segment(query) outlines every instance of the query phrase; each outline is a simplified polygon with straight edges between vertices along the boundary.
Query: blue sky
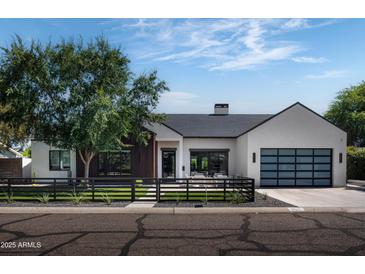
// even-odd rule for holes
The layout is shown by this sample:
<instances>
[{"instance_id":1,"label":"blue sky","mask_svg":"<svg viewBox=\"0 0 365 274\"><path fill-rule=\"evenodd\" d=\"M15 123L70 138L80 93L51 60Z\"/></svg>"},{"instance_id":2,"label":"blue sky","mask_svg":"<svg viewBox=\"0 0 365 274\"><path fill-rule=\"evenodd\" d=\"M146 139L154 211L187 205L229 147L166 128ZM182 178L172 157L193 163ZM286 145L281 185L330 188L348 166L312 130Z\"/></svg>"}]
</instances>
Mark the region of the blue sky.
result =
<instances>
[{"instance_id":1,"label":"blue sky","mask_svg":"<svg viewBox=\"0 0 365 274\"><path fill-rule=\"evenodd\" d=\"M135 73L147 72L157 68L160 78L168 82L171 92L162 96L159 111L170 113L212 113L214 103L230 103L230 113L276 113L298 100L319 113L325 112L338 91L365 79L365 34L365 20L361 19L0 19L0 46L8 45L15 33L27 40L35 39L45 42L50 40L57 41L61 38L75 38L82 36L86 40L102 34L115 46L120 46L123 51L131 60L131 68Z\"/></svg>"}]
</instances>

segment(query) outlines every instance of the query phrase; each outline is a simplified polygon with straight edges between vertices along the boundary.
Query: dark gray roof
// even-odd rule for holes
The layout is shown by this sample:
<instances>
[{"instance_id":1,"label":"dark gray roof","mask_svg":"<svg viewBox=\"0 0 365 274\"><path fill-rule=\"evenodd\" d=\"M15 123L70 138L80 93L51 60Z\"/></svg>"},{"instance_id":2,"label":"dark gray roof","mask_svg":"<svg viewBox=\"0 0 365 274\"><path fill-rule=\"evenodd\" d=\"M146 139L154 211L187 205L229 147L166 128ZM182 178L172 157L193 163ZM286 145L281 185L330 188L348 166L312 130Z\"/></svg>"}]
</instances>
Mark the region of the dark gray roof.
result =
<instances>
[{"instance_id":1,"label":"dark gray roof","mask_svg":"<svg viewBox=\"0 0 365 274\"><path fill-rule=\"evenodd\" d=\"M273 116L269 114L239 114L219 115L197 114L167 114L167 119L163 124L182 135L185 137L236 137L252 128Z\"/></svg>"}]
</instances>

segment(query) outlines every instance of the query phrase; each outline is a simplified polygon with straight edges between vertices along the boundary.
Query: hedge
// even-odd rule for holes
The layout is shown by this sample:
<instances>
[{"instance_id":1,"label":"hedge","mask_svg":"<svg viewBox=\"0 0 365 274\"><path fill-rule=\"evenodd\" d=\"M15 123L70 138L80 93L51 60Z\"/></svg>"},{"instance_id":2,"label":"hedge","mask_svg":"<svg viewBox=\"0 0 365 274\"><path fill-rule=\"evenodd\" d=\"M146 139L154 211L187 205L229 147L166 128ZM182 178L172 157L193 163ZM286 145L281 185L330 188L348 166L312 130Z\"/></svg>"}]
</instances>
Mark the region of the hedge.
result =
<instances>
[{"instance_id":1,"label":"hedge","mask_svg":"<svg viewBox=\"0 0 365 274\"><path fill-rule=\"evenodd\" d=\"M347 179L352 179L365 180L365 147L348 147L347 150Z\"/></svg>"}]
</instances>

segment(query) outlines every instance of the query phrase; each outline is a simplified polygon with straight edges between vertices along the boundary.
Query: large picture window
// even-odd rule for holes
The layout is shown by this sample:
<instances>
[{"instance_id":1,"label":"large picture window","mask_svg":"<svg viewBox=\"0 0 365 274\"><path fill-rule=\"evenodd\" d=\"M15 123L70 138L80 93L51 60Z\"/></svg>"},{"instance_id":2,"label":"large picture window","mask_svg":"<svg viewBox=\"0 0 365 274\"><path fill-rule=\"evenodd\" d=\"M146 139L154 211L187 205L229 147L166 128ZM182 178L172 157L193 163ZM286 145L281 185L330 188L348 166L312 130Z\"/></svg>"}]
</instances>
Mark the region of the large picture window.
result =
<instances>
[{"instance_id":1,"label":"large picture window","mask_svg":"<svg viewBox=\"0 0 365 274\"><path fill-rule=\"evenodd\" d=\"M69 170L70 168L70 151L68 150L50 150L49 153L49 169L52 170Z\"/></svg>"},{"instance_id":2,"label":"large picture window","mask_svg":"<svg viewBox=\"0 0 365 274\"><path fill-rule=\"evenodd\" d=\"M212 175L219 174L228 175L228 150L222 151L190 151L190 169L191 175L198 174L196 173L201 173L205 175L214 176Z\"/></svg>"},{"instance_id":3,"label":"large picture window","mask_svg":"<svg viewBox=\"0 0 365 274\"><path fill-rule=\"evenodd\" d=\"M98 176L124 176L132 174L131 159L131 150L122 150L120 151L116 151L100 152L98 155Z\"/></svg>"}]
</instances>

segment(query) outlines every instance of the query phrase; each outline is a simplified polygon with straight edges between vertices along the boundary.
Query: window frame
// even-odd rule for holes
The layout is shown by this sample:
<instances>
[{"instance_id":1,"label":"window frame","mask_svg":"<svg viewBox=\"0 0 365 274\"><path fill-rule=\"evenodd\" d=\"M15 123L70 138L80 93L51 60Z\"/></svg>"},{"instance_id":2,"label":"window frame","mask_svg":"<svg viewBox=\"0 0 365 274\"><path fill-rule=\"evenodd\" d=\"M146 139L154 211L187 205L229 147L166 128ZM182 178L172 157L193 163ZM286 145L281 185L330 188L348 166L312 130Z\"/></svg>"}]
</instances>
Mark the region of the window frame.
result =
<instances>
[{"instance_id":1,"label":"window frame","mask_svg":"<svg viewBox=\"0 0 365 274\"><path fill-rule=\"evenodd\" d=\"M128 176L132 176L133 170L133 164L132 149L126 148L125 149L117 150L106 151L102 151L97 154L96 169L96 175L99 177L109 177ZM107 174L112 172L110 170L110 166L111 166L109 162L111 158L110 157L111 153L119 153L120 169L119 174L116 174L119 172L114 172L115 174ZM129 153L130 157L130 164L128 172L125 172L126 170L122 168L123 163L122 158L122 154L127 151ZM101 155L103 159L103 165L104 171L100 173L100 159Z\"/></svg>"},{"instance_id":2,"label":"window frame","mask_svg":"<svg viewBox=\"0 0 365 274\"><path fill-rule=\"evenodd\" d=\"M71 170L71 155L70 150L52 149L50 150L49 151L49 170L52 171L67 171ZM51 154L57 152L58 154L58 165L57 167L53 167L51 164ZM69 155L69 165L68 167L64 167L63 161L61 156L62 156L63 152L64 154L66 151Z\"/></svg>"},{"instance_id":3,"label":"window frame","mask_svg":"<svg viewBox=\"0 0 365 274\"><path fill-rule=\"evenodd\" d=\"M225 175L229 176L229 149L190 149L190 162L189 160L190 168L190 176L191 176L193 172L201 173L205 173L208 176L212 176L215 174L210 172L214 169L212 168L211 159L212 159L211 154L216 153L223 153L225 154L226 162L226 170ZM202 171L196 170L198 171L192 171L192 153L207 154L203 156L208 158L207 159L207 171ZM197 161L197 167L199 166Z\"/></svg>"}]
</instances>

